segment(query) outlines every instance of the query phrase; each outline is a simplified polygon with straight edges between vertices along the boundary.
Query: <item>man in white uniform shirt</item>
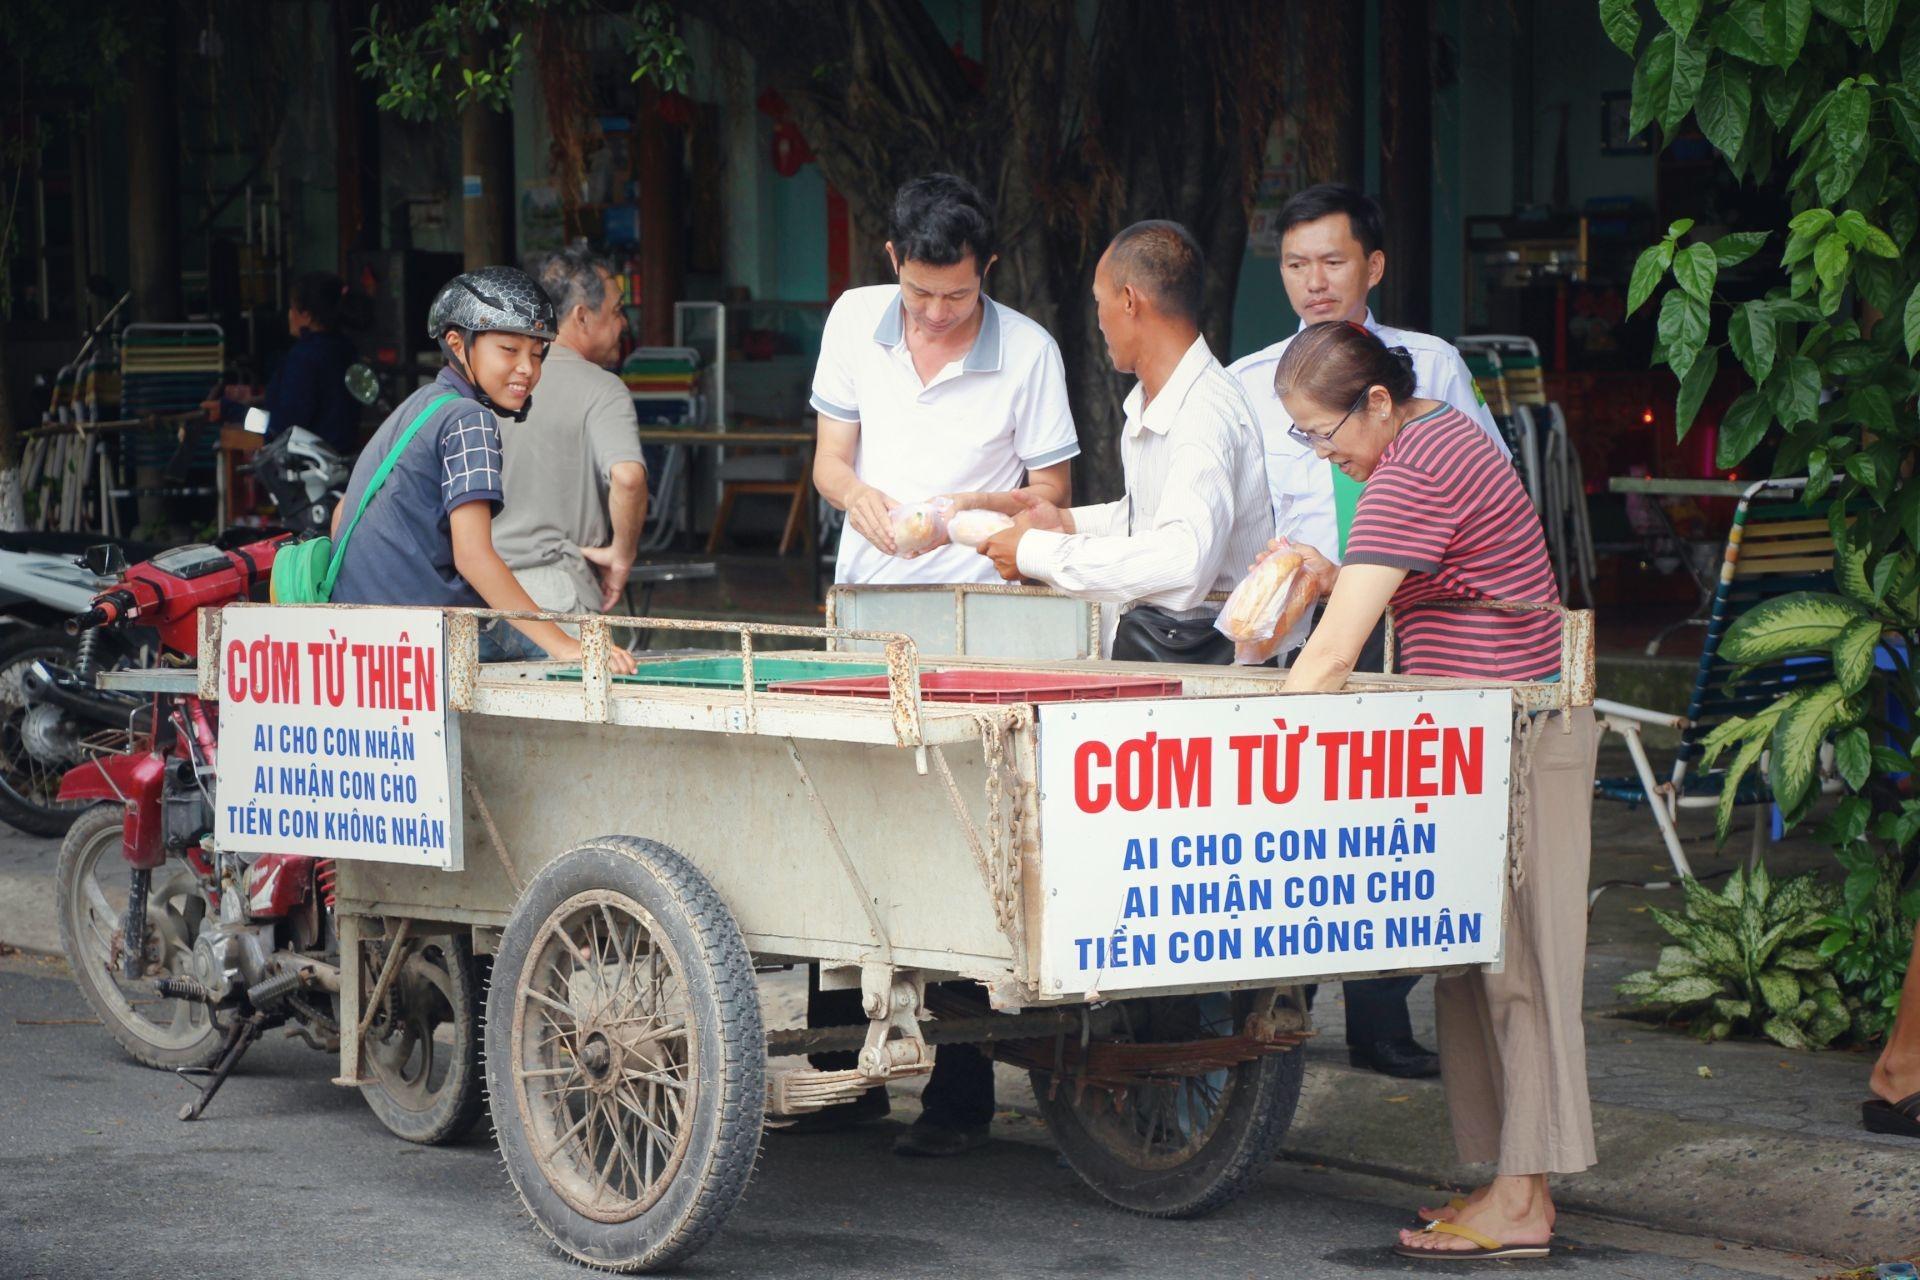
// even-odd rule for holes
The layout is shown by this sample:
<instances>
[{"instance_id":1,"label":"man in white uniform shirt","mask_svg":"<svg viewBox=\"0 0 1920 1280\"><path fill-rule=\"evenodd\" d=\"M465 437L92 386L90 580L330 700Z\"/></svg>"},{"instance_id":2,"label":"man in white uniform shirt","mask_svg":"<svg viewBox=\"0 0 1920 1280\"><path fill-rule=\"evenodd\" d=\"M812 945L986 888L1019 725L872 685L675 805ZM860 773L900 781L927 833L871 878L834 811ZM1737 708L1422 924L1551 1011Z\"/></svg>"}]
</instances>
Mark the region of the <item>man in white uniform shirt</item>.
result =
<instances>
[{"instance_id":1,"label":"man in white uniform shirt","mask_svg":"<svg viewBox=\"0 0 1920 1280\"><path fill-rule=\"evenodd\" d=\"M1414 361L1415 396L1451 404L1486 430L1505 457L1510 453L1459 352L1442 338L1378 324L1366 302L1385 274L1384 219L1377 201L1348 185L1324 183L1298 192L1283 205L1276 220L1282 283L1301 327L1338 319L1365 326L1390 347L1404 347ZM1292 336L1234 362L1228 371L1240 381L1260 421L1265 447L1265 463L1277 534L1318 549L1337 564L1360 487L1288 433L1293 424L1275 390L1275 370ZM1418 978L1361 979L1344 984L1347 1007L1347 1039L1351 1063L1397 1077L1424 1078L1439 1074L1438 1058L1413 1038L1406 999ZM1360 669L1379 670L1382 638L1377 633L1359 658ZM1283 654L1305 639L1308 619L1279 648Z\"/></svg>"},{"instance_id":2,"label":"man in white uniform shirt","mask_svg":"<svg viewBox=\"0 0 1920 1280\"><path fill-rule=\"evenodd\" d=\"M887 250L899 284L850 289L836 301L826 324L810 401L819 418L814 485L830 503L847 513L836 564L837 583L954 583L995 581L991 566L966 548L949 544L912 558L896 556L888 510L941 496L1026 490L1048 501L1064 503L1070 495L1069 461L1079 453L1059 350L1042 326L985 296L986 275L995 260L993 223L983 199L971 185L952 175L934 174L906 183L896 196Z\"/></svg>"},{"instance_id":3,"label":"man in white uniform shirt","mask_svg":"<svg viewBox=\"0 0 1920 1280\"><path fill-rule=\"evenodd\" d=\"M1452 405L1484 427L1505 456L1510 453L1460 354L1452 345L1437 336L1378 324L1367 304L1368 294L1385 276L1384 219L1378 202L1352 187L1332 183L1313 186L1294 195L1283 205L1276 220L1282 284L1301 327L1334 319L1363 324L1389 347L1404 347L1414 360L1415 395ZM1336 485L1350 484L1329 464L1288 434L1292 422L1274 389L1274 373L1291 336L1234 362L1228 371L1240 381L1261 423L1268 480L1278 535L1315 547L1337 563L1346 525L1336 511Z\"/></svg>"},{"instance_id":4,"label":"man in white uniform shirt","mask_svg":"<svg viewBox=\"0 0 1920 1280\"><path fill-rule=\"evenodd\" d=\"M967 548L947 543L910 559L898 555L887 515L892 507L948 495L965 505L1019 491L1040 501L1064 504L1070 497L1069 461L1079 453L1058 346L1040 325L984 295L985 278L995 259L994 219L977 189L953 175L934 174L906 183L896 195L886 249L899 283L849 290L836 301L827 321L810 401L819 417L814 486L832 505L847 512L836 564L836 583L941 583L996 582L992 565ZM984 1144L994 1108L992 1062L970 1043L940 1046L917 1121L895 1144L897 1153L913 1156L951 1156ZM876 1087L859 1101L816 1112L784 1131L822 1131L888 1114L887 1090ZM810 983L809 1026L843 1025L864 1020L859 990L821 991ZM813 1056L815 1067L833 1071L855 1065L851 1054Z\"/></svg>"},{"instance_id":5,"label":"man in white uniform shirt","mask_svg":"<svg viewBox=\"0 0 1920 1280\"><path fill-rule=\"evenodd\" d=\"M1121 451L1127 491L1118 501L1066 510L1033 497L1017 526L990 539L980 548L1006 578L1033 578L1077 596L1156 610L1164 621L1211 621L1219 607L1205 602L1209 592L1231 590L1265 546L1272 529L1257 423L1241 389L1214 358L1198 328L1205 262L1191 235L1176 222L1148 221L1131 225L1114 239L1097 266L1093 288L1099 324L1115 369L1140 379L1126 398ZM1130 627L1123 613L1113 657L1149 657L1124 651ZM1184 660L1232 661L1232 644L1213 632L1225 653Z\"/></svg>"}]
</instances>

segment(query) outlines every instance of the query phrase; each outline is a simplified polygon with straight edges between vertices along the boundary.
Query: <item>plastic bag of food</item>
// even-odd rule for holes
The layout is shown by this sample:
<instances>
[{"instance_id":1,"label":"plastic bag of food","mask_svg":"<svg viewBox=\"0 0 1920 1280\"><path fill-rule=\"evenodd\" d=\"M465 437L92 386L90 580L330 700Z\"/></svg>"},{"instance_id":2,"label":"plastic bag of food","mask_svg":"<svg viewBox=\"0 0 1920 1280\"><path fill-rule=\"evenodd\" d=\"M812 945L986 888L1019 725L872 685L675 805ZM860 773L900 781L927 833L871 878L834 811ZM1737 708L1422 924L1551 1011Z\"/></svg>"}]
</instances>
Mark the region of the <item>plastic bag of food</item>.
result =
<instances>
[{"instance_id":1,"label":"plastic bag of food","mask_svg":"<svg viewBox=\"0 0 1920 1280\"><path fill-rule=\"evenodd\" d=\"M903 558L917 556L947 543L949 538L947 515L951 503L936 501L905 504L890 509L888 517L895 544L894 554Z\"/></svg>"},{"instance_id":2,"label":"plastic bag of food","mask_svg":"<svg viewBox=\"0 0 1920 1280\"><path fill-rule=\"evenodd\" d=\"M1283 540L1280 547L1257 566L1231 593L1216 621L1216 629L1236 642L1236 662L1254 665L1267 661L1320 596L1320 584L1304 567L1304 557Z\"/></svg>"},{"instance_id":3,"label":"plastic bag of food","mask_svg":"<svg viewBox=\"0 0 1920 1280\"><path fill-rule=\"evenodd\" d=\"M1002 513L984 509L968 509L952 514L947 521L948 536L954 544L978 550L979 546L995 534L1013 527L1015 519Z\"/></svg>"}]
</instances>

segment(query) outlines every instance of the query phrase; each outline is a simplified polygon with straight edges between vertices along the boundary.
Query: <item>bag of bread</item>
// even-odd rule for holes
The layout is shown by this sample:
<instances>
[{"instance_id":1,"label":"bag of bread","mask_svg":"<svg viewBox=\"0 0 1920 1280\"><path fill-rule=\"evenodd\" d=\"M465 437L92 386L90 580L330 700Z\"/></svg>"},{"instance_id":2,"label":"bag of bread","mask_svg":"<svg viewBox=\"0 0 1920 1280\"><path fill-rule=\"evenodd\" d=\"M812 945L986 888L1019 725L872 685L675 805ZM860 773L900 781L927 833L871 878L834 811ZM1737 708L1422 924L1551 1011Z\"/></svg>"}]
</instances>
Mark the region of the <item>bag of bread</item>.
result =
<instances>
[{"instance_id":1,"label":"bag of bread","mask_svg":"<svg viewBox=\"0 0 1920 1280\"><path fill-rule=\"evenodd\" d=\"M993 535L1013 527L1015 519L999 512L978 508L963 510L950 516L947 521L948 536L954 544L976 549Z\"/></svg>"},{"instance_id":2,"label":"bag of bread","mask_svg":"<svg viewBox=\"0 0 1920 1280\"><path fill-rule=\"evenodd\" d=\"M1297 625L1321 594L1318 581L1303 567L1304 557L1283 540L1280 547L1259 564L1230 594L1216 622L1216 629L1236 642L1236 663L1255 665L1268 661L1280 641Z\"/></svg>"},{"instance_id":3,"label":"bag of bread","mask_svg":"<svg viewBox=\"0 0 1920 1280\"><path fill-rule=\"evenodd\" d=\"M895 543L895 555L903 558L916 556L948 543L947 512L951 504L937 501L903 504L889 510L889 520Z\"/></svg>"}]
</instances>

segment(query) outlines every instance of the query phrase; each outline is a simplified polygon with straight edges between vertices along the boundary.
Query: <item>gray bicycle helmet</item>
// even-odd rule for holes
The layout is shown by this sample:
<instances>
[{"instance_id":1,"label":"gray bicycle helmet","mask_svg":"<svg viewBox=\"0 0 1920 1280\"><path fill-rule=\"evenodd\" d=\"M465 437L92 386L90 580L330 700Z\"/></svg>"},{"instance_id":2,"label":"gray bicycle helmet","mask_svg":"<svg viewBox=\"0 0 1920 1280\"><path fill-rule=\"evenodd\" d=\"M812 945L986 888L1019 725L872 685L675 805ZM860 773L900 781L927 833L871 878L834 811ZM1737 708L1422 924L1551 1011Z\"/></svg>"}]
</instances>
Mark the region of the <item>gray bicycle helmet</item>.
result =
<instances>
[{"instance_id":1,"label":"gray bicycle helmet","mask_svg":"<svg viewBox=\"0 0 1920 1280\"><path fill-rule=\"evenodd\" d=\"M532 402L530 397L520 411L510 411L494 403L444 341L449 330L458 330L469 345L475 335L487 332L515 333L549 343L558 339L556 315L551 299L532 276L514 267L494 266L459 275L442 288L430 308L428 320L429 336L439 344L445 356L475 389L479 402L495 412L524 423Z\"/></svg>"},{"instance_id":2,"label":"gray bicycle helmet","mask_svg":"<svg viewBox=\"0 0 1920 1280\"><path fill-rule=\"evenodd\" d=\"M551 342L558 338L556 314L551 300L533 277L515 267L493 266L457 276L440 291L430 309L428 323L430 337L439 341L450 328L474 334L491 331L515 333Z\"/></svg>"}]
</instances>

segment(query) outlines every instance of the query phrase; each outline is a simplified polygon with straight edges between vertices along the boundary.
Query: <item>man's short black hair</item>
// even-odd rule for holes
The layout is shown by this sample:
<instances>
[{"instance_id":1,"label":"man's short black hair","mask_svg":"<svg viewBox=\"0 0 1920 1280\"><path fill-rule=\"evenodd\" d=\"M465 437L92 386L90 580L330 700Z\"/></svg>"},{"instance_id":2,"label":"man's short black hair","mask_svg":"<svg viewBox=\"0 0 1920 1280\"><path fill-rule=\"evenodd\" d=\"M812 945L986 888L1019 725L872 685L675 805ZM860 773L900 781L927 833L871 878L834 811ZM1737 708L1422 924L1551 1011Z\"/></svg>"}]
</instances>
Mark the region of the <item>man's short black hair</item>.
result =
<instances>
[{"instance_id":1,"label":"man's short black hair","mask_svg":"<svg viewBox=\"0 0 1920 1280\"><path fill-rule=\"evenodd\" d=\"M892 211L889 236L899 262L916 261L939 267L956 265L971 254L981 274L997 251L993 216L984 198L972 184L952 174L934 173L908 181L897 192Z\"/></svg>"},{"instance_id":2,"label":"man's short black hair","mask_svg":"<svg viewBox=\"0 0 1920 1280\"><path fill-rule=\"evenodd\" d=\"M1293 227L1337 214L1346 214L1353 235L1367 255L1384 248L1384 217L1380 206L1374 198L1351 186L1335 183L1323 183L1305 189L1293 195L1281 206L1275 222L1276 248Z\"/></svg>"},{"instance_id":3,"label":"man's short black hair","mask_svg":"<svg viewBox=\"0 0 1920 1280\"><path fill-rule=\"evenodd\" d=\"M1198 324L1202 304L1205 264L1201 249L1189 231L1177 222L1166 220L1146 220L1130 225L1115 237L1109 249L1109 270L1116 285L1133 285L1149 296L1161 312Z\"/></svg>"}]
</instances>

